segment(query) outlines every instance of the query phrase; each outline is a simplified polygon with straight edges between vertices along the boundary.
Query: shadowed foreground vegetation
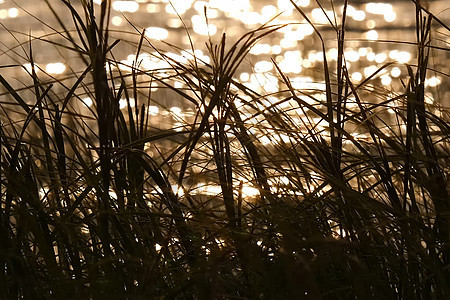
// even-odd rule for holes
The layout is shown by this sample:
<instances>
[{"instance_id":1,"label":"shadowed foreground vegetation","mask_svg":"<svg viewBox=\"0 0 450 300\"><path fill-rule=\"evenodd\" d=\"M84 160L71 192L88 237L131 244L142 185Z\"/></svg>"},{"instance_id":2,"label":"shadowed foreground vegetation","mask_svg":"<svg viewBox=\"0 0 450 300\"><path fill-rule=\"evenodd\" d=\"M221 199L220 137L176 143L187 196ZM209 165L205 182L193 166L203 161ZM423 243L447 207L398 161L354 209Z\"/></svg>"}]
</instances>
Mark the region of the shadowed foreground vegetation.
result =
<instances>
[{"instance_id":1,"label":"shadowed foreground vegetation","mask_svg":"<svg viewBox=\"0 0 450 300\"><path fill-rule=\"evenodd\" d=\"M449 49L434 47L431 32L437 26L449 34L449 28L416 4L417 32L416 61L400 67L409 74L398 91L386 90L374 80L390 63L359 83L352 83L343 56L345 44L345 17L336 26L337 62L323 61L321 90L299 89L277 66L280 91L273 94L258 93L236 80L236 74L252 45L286 25L266 25L248 33L234 43L225 39L208 43L210 64L194 56L183 63L158 50L138 27L128 42L135 45L136 60L126 71L114 57L114 47L121 45L108 28L110 1L103 1L101 6L85 1L74 8L69 1L61 0L74 23L60 21L58 34L63 42L53 42L50 35L42 40L76 55L81 71L70 65L70 74L63 79L48 78L33 62L33 38L20 46L29 64L21 85L2 74L1 127L0 299L448 299L450 295L450 210L448 180L450 165L450 121L448 99L429 103L425 94L425 78L434 71L428 66L432 53ZM156 83L170 95L191 106L192 115L180 120L178 128L162 129L152 125L157 117L148 109L158 103L150 85ZM165 62L166 68L148 70L141 66L139 58L144 51ZM302 10L296 6L299 22L310 22ZM88 97L94 102L90 107L81 100ZM2 68L23 68L22 63ZM321 40L320 29L315 29L315 35ZM168 109L168 118L177 116ZM48 1L50 14L54 1Z\"/></svg>"}]
</instances>

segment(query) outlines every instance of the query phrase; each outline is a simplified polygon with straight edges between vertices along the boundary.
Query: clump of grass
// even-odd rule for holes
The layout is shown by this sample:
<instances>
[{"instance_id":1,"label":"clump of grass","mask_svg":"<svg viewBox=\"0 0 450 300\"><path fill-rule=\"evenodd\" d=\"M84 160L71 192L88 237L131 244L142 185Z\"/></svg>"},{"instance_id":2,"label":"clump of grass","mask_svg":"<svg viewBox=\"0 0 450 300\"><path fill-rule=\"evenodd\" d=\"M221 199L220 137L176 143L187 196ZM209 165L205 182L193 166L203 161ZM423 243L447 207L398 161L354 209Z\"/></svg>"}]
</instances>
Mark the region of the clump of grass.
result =
<instances>
[{"instance_id":1,"label":"clump of grass","mask_svg":"<svg viewBox=\"0 0 450 300\"><path fill-rule=\"evenodd\" d=\"M374 298L386 299L445 298L449 296L449 197L448 193L449 145L448 107L432 107L425 102L425 79L432 70L429 66L431 51L447 51L433 46L432 25L446 26L416 2L417 32L417 63L403 66L410 76L400 90L394 92L371 87L373 80L387 65L357 85L350 78L344 56L347 0L340 25L335 24L338 54L335 66L324 56L322 68L324 90L299 90L274 62L281 84L280 92L268 95L252 90L237 80L235 74L253 45L282 27L268 24L249 32L229 46L225 34L218 43L208 42L210 64L194 56L185 64L162 52L136 27L136 59L129 67L114 58L114 48L123 41L113 40L114 32L108 28L111 1L103 1L97 13L92 1L83 1L79 6L60 0L73 20L72 31L55 12L62 30L55 32L64 42L43 39L51 45L73 51L84 65L82 71L72 70L66 79L49 79L37 72L38 66L34 63L33 40L21 45L31 66L23 88L15 87L10 79L0 75L6 101L2 102L1 127L0 295L2 299L93 298L141 299L152 298L206 299L225 298L297 299ZM154 82L164 88L167 94L192 107L192 116L180 120L177 130L157 127L150 109L160 101L153 93ZM168 68L147 70L141 66L139 56L149 49ZM312 25L326 54L326 46L320 31L292 1L299 16ZM91 108L81 103L86 96L94 100ZM22 68L20 63L3 68ZM386 118L387 109L392 109L391 118ZM182 83L182 88L174 87L173 82ZM57 11L46 1L51 12Z\"/></svg>"}]
</instances>

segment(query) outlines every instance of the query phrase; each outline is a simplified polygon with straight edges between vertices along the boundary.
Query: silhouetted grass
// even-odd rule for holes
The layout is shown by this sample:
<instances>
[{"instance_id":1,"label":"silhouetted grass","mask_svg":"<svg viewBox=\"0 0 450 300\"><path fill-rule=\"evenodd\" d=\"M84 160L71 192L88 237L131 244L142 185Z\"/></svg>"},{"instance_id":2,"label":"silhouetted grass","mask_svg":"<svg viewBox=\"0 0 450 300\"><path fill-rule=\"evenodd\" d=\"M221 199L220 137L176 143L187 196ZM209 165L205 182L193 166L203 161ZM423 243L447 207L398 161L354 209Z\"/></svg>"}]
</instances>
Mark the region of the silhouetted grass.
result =
<instances>
[{"instance_id":1,"label":"silhouetted grass","mask_svg":"<svg viewBox=\"0 0 450 300\"><path fill-rule=\"evenodd\" d=\"M1 103L1 124L0 299L411 299L445 299L450 296L450 214L448 187L450 126L448 107L425 102L425 80L429 71L430 50L449 51L432 47L432 23L449 29L417 3L417 61L403 66L410 76L400 89L392 92L376 85L375 78L388 64L357 85L351 81L345 62L345 9L340 25L334 25L339 53L335 65L323 57L323 90L298 89L274 62L280 81L280 91L274 94L261 94L236 80L236 73L253 44L284 26L266 24L229 44L225 36L216 44L210 40L208 47L211 63L206 63L194 55L184 63L162 52L138 27L129 42L135 45L137 59L129 67L114 58L114 47L121 43L108 28L110 1L103 1L96 13L92 1L81 1L81 5L73 6L70 1L60 0L74 21L69 25L60 17L60 43L43 36L48 44L74 53L81 63L64 79L50 78L34 64L33 39L21 45L30 66L22 88L0 74L0 81L9 100ZM149 108L165 104L152 93L155 82L170 96L192 108L192 115L179 120L179 128L165 129L157 124ZM145 51L152 51L153 55L166 63L166 68L144 69L140 55ZM310 22L306 14L292 2L301 21ZM318 27L313 29L322 42L323 54L327 50ZM80 100L87 97L94 101L90 108ZM45 1L58 18L53 2ZM2 68L23 68L19 63ZM177 114L166 109L177 120Z\"/></svg>"}]
</instances>

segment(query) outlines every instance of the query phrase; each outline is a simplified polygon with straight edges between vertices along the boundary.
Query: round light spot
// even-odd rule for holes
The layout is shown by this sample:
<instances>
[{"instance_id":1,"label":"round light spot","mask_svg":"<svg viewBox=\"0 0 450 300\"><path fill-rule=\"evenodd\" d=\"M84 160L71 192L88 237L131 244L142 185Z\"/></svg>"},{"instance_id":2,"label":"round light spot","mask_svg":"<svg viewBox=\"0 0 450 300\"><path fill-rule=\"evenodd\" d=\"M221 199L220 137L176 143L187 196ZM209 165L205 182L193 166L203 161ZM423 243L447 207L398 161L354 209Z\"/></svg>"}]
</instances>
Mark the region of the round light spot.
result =
<instances>
[{"instance_id":1,"label":"round light spot","mask_svg":"<svg viewBox=\"0 0 450 300\"><path fill-rule=\"evenodd\" d=\"M359 72L356 72L352 73L351 77L354 81L359 82L362 80L362 74Z\"/></svg>"},{"instance_id":2,"label":"round light spot","mask_svg":"<svg viewBox=\"0 0 450 300\"><path fill-rule=\"evenodd\" d=\"M376 22L373 20L368 20L366 23L367 28L372 29L376 26Z\"/></svg>"},{"instance_id":3,"label":"round light spot","mask_svg":"<svg viewBox=\"0 0 450 300\"><path fill-rule=\"evenodd\" d=\"M396 17L396 13L393 11L388 11L388 12L384 14L384 17L385 21L390 22L391 22L395 21Z\"/></svg>"},{"instance_id":4,"label":"round light spot","mask_svg":"<svg viewBox=\"0 0 450 300\"><path fill-rule=\"evenodd\" d=\"M381 77L381 83L386 86L386 85L390 85L392 81L391 77L388 75L384 75L382 76Z\"/></svg>"},{"instance_id":5,"label":"round light spot","mask_svg":"<svg viewBox=\"0 0 450 300\"><path fill-rule=\"evenodd\" d=\"M114 16L111 20L112 24L116 26L120 26L122 24L123 20L122 18L118 16Z\"/></svg>"},{"instance_id":6,"label":"round light spot","mask_svg":"<svg viewBox=\"0 0 450 300\"><path fill-rule=\"evenodd\" d=\"M250 77L249 73L245 72L244 72L240 74L240 80L245 82L249 80L250 78Z\"/></svg>"},{"instance_id":7,"label":"round light spot","mask_svg":"<svg viewBox=\"0 0 450 300\"><path fill-rule=\"evenodd\" d=\"M0 12L0 19L5 19L8 15L8 11L5 9L1 9Z\"/></svg>"},{"instance_id":8,"label":"round light spot","mask_svg":"<svg viewBox=\"0 0 450 300\"><path fill-rule=\"evenodd\" d=\"M93 100L89 97L85 97L87 98L83 98L82 101L85 105L89 107L92 106L93 102Z\"/></svg>"},{"instance_id":9,"label":"round light spot","mask_svg":"<svg viewBox=\"0 0 450 300\"><path fill-rule=\"evenodd\" d=\"M66 67L63 63L50 63L46 65L46 72L50 74L61 74L65 71Z\"/></svg>"},{"instance_id":10,"label":"round light spot","mask_svg":"<svg viewBox=\"0 0 450 300\"><path fill-rule=\"evenodd\" d=\"M366 38L369 40L377 40L378 38L378 34L376 30L371 30L366 33Z\"/></svg>"},{"instance_id":11,"label":"round light spot","mask_svg":"<svg viewBox=\"0 0 450 300\"><path fill-rule=\"evenodd\" d=\"M395 78L399 77L401 74L401 69L397 67L393 67L395 68L392 68L391 72L391 76Z\"/></svg>"},{"instance_id":12,"label":"round light spot","mask_svg":"<svg viewBox=\"0 0 450 300\"><path fill-rule=\"evenodd\" d=\"M19 12L17 8L10 8L8 11L8 16L12 18L14 18L18 16Z\"/></svg>"},{"instance_id":13,"label":"round light spot","mask_svg":"<svg viewBox=\"0 0 450 300\"><path fill-rule=\"evenodd\" d=\"M361 21L365 20L366 16L365 12L361 10L358 10L354 12L352 18L356 21Z\"/></svg>"}]
</instances>

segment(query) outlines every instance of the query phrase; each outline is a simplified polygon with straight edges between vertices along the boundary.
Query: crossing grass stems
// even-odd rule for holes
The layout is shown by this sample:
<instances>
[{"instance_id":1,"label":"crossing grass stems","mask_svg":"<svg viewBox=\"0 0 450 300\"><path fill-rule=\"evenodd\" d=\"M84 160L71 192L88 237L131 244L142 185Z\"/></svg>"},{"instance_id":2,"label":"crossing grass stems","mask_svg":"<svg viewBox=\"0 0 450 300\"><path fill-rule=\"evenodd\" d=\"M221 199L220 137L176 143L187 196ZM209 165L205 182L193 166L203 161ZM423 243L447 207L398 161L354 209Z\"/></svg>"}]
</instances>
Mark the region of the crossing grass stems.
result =
<instances>
[{"instance_id":1,"label":"crossing grass stems","mask_svg":"<svg viewBox=\"0 0 450 300\"><path fill-rule=\"evenodd\" d=\"M0 299L221 299L445 299L450 297L450 219L448 187L450 127L448 107L433 108L425 102L425 78L434 70L429 66L433 52L449 50L434 47L432 31L436 24L448 32L448 27L416 2L416 62L401 66L409 75L401 90L392 93L374 85L375 78L388 64L360 83L351 82L344 56L347 0L339 24L329 21L336 35L338 54L336 62L327 61L325 43L320 30L292 0L300 21L311 23L324 53L321 75L326 89L314 92L294 88L289 76L273 61L280 84L280 91L270 95L253 90L235 78L251 47L260 40L286 26L265 24L230 43L224 34L218 43L210 39L207 45L211 61L207 63L194 56L189 62L180 62L167 55L137 27L127 43L135 45L137 59L126 73L114 56L115 47L125 42L113 39L114 31L108 27L111 1L102 1L100 7L89 0L75 6L68 0L58 0L74 20L70 25L54 8L55 2L46 0L49 12L54 14L61 29L55 32L64 42L42 38L51 46L76 54L84 66L81 71L70 69L69 76L63 79L45 77L34 62L33 37L19 45L30 65L24 87L1 75L2 97L10 100L1 103ZM155 83L194 108L194 115L176 130L152 128L149 107L159 103L150 86ZM155 53L171 67L163 70L144 70L138 56L144 51ZM197 192L198 185L208 179L219 187L218 193ZM81 99L90 96L94 105L79 110ZM395 106L391 123L379 112ZM244 191L249 185L258 191L250 200ZM363 140L352 134L355 126L366 135ZM127 103L124 110L118 106L122 98ZM19 63L1 68L23 68ZM183 87L174 88L173 81L181 82ZM278 102L268 102L269 95Z\"/></svg>"}]
</instances>

